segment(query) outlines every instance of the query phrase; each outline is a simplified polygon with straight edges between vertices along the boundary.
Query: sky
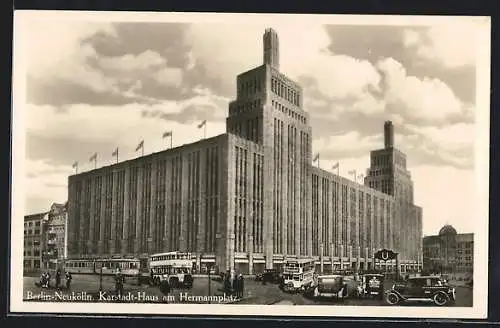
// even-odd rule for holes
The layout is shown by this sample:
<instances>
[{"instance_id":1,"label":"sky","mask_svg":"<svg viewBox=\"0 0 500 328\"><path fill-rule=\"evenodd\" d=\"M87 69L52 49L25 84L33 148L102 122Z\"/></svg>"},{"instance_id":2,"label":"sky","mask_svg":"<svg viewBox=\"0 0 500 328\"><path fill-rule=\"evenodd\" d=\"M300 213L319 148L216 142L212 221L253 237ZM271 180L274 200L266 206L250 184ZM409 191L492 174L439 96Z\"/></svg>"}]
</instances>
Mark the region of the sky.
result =
<instances>
[{"instance_id":1,"label":"sky","mask_svg":"<svg viewBox=\"0 0 500 328\"><path fill-rule=\"evenodd\" d=\"M414 182L415 203L423 208L423 235L436 234L444 224L451 224L460 232L475 232L475 206L474 148L476 103L476 30L461 22L430 26L342 25L299 24L272 20L266 23L167 23L51 20L36 24L26 30L27 63L26 88L26 153L25 176L28 187L26 194L26 214L46 211L53 202L65 202L67 198L67 177L74 172L72 164L78 160L80 171L92 169L91 155L98 153L98 166L111 164L114 160L111 154L119 146L120 161L139 156L134 149L143 138L145 154L166 148L162 133L173 130L173 145L177 146L201 139L204 133L196 127L203 120L207 120L207 137L224 133L228 104L235 96L236 75L262 64L262 35L266 27L273 27L279 34L281 71L304 87L304 109L309 112L313 135L313 153L320 153L322 168L328 169L339 161L340 174L347 177L351 169L364 174L369 165L369 151L383 147L383 121L392 120L395 126L396 146L408 155L408 166Z\"/></svg>"}]
</instances>

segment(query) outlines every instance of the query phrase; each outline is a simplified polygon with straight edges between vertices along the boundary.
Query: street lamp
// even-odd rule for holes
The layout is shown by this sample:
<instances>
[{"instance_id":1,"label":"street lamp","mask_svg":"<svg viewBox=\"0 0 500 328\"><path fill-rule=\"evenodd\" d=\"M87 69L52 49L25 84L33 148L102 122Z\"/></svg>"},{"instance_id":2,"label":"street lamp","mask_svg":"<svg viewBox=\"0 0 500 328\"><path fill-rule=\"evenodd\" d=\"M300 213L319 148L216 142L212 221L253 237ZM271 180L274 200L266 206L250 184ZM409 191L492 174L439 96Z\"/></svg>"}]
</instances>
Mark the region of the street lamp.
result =
<instances>
[{"instance_id":1,"label":"street lamp","mask_svg":"<svg viewBox=\"0 0 500 328\"><path fill-rule=\"evenodd\" d=\"M100 276L99 287L99 291L102 292L102 264L101 262L100 271Z\"/></svg>"}]
</instances>

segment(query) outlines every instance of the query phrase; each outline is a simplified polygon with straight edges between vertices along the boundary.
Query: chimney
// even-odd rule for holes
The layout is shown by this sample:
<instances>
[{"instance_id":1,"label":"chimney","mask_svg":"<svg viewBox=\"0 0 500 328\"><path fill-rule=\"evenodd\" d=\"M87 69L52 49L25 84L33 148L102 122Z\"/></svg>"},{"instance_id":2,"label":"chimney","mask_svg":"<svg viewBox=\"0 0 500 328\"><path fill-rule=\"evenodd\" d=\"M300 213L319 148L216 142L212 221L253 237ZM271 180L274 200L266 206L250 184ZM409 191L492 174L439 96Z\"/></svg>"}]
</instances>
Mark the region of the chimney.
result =
<instances>
[{"instance_id":1,"label":"chimney","mask_svg":"<svg viewBox=\"0 0 500 328\"><path fill-rule=\"evenodd\" d=\"M393 148L394 146L394 127L392 123L392 121L386 121L384 124L384 144L386 149Z\"/></svg>"}]
</instances>

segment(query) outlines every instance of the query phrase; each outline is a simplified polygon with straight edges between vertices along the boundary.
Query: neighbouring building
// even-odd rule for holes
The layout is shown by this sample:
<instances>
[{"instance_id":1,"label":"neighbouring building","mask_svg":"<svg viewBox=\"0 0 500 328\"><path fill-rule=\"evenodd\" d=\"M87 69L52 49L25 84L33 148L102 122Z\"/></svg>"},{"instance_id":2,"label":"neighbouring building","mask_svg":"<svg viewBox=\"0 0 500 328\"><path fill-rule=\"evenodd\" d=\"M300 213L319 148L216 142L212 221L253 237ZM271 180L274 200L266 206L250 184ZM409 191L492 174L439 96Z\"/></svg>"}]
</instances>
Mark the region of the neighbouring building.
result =
<instances>
[{"instance_id":1,"label":"neighbouring building","mask_svg":"<svg viewBox=\"0 0 500 328\"><path fill-rule=\"evenodd\" d=\"M308 112L304 109L302 87L279 71L279 42L277 32L268 28L263 35L264 64L237 76L237 98L229 103L226 134L73 175L68 178L68 254L72 258L107 257L138 257L146 264L149 253L179 250L195 253L197 267L202 268L208 263L214 263L222 270L234 270L249 273L280 266L287 256L314 256L321 270L361 268L394 268L396 263L379 263L372 258L376 248L391 248L398 252L402 271L421 269L422 210L413 204L413 185L407 168L405 155L393 146L394 130L390 122L385 123L385 148L371 153L371 164L363 185L354 182L312 165L312 131Z\"/></svg>"},{"instance_id":2,"label":"neighbouring building","mask_svg":"<svg viewBox=\"0 0 500 328\"><path fill-rule=\"evenodd\" d=\"M43 254L43 261L46 265L46 267L53 269L62 265L67 257L67 223L68 217L67 208L67 204L60 204L54 203L51 207L48 213L48 218L45 231L45 248Z\"/></svg>"},{"instance_id":3,"label":"neighbouring building","mask_svg":"<svg viewBox=\"0 0 500 328\"><path fill-rule=\"evenodd\" d=\"M458 234L456 230L450 225L445 225L440 230L438 235L426 236L423 239L423 258L424 270L437 273L472 273L473 269L474 253L474 237L473 233L468 233Z\"/></svg>"},{"instance_id":4,"label":"neighbouring building","mask_svg":"<svg viewBox=\"0 0 500 328\"><path fill-rule=\"evenodd\" d=\"M67 223L68 217L66 208L68 204L60 204L54 203L49 210L50 211L25 216L24 221L24 271L28 272L40 269L54 269L63 264L64 260L67 256Z\"/></svg>"},{"instance_id":5,"label":"neighbouring building","mask_svg":"<svg viewBox=\"0 0 500 328\"><path fill-rule=\"evenodd\" d=\"M42 264L42 252L45 239L43 230L44 222L47 222L48 218L48 212L35 214L24 216L24 250L23 248L24 261L23 268L25 272L35 271L43 267Z\"/></svg>"}]
</instances>

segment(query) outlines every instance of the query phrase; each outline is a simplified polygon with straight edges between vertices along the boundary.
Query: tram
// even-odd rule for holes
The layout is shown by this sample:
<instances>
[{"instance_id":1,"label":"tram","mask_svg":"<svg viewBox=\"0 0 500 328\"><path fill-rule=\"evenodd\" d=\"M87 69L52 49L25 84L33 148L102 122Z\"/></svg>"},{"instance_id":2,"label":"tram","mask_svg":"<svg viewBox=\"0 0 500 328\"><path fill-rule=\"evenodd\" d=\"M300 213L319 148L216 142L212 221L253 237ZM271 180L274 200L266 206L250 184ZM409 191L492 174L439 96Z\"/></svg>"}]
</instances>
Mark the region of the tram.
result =
<instances>
[{"instance_id":1,"label":"tram","mask_svg":"<svg viewBox=\"0 0 500 328\"><path fill-rule=\"evenodd\" d=\"M111 275L115 274L119 271L126 276L138 276L140 272L140 260L135 258L128 259L124 258L106 258L102 259L70 259L65 261L65 271L74 274L96 274Z\"/></svg>"}]
</instances>

